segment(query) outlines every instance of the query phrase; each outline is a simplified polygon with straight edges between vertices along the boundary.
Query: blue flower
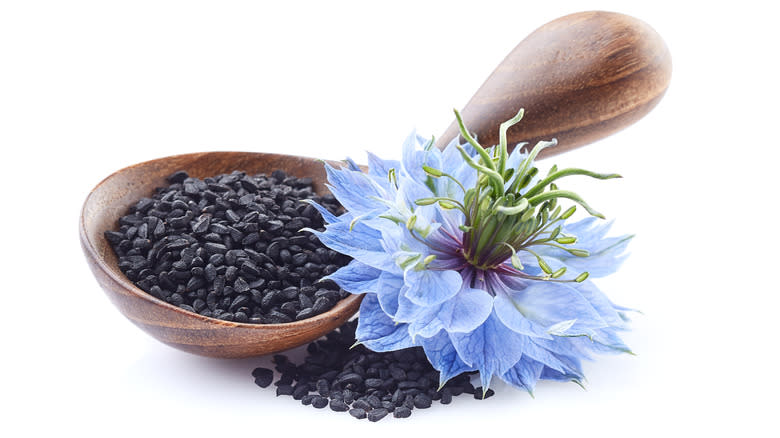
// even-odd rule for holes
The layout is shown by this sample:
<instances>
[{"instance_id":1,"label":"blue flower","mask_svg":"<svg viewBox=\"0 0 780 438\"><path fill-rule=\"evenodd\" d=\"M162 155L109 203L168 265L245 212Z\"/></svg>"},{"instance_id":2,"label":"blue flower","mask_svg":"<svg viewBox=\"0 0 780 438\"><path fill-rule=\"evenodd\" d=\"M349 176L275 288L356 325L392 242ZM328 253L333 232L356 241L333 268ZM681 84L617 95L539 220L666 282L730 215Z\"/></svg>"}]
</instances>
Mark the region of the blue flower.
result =
<instances>
[{"instance_id":1,"label":"blue flower","mask_svg":"<svg viewBox=\"0 0 780 438\"><path fill-rule=\"evenodd\" d=\"M369 153L367 173L352 165L339 169L325 164L330 189L347 211L337 218L315 204L328 224L324 232L313 231L325 245L354 259L329 277L348 292L365 295L360 307L357 340L374 351L390 351L421 345L432 365L441 373L441 383L465 371L478 371L485 391L494 376L531 393L539 379L580 382L583 377L581 361L592 357L592 353L630 352L617 333L626 328L625 308L614 305L589 279L614 273L622 261L631 236L605 237L611 224L574 193L558 189L554 181L566 176L583 175L601 179L616 178L579 169L552 170L542 179L533 161L539 151L555 142L541 142L527 154L518 147L507 154L505 131L522 117L522 110L516 118L501 125L501 144L485 150L468 133L456 112L466 144L461 145L455 140L442 150L432 147L432 142L413 133L404 141L402 161L383 160ZM585 208L591 216L572 224L565 221L574 213L575 205L562 212L556 201L566 198Z\"/></svg>"}]
</instances>

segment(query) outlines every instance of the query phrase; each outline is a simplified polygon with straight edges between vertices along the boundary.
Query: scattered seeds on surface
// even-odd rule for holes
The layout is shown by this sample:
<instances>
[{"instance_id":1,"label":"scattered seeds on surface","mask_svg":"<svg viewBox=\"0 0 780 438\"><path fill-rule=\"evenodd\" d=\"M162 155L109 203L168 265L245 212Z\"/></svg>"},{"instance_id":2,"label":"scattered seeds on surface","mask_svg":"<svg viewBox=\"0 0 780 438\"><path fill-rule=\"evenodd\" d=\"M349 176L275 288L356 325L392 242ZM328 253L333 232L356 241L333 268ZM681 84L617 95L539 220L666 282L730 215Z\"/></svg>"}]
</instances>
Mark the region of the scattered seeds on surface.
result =
<instances>
[{"instance_id":1,"label":"scattered seeds on surface","mask_svg":"<svg viewBox=\"0 0 780 438\"><path fill-rule=\"evenodd\" d=\"M305 405L310 405L319 409L329 406L334 412L348 412L352 417L377 422L391 414L396 418L408 418L414 409L428 409L436 400L445 405L450 404L454 396L472 393L476 399L482 399L482 390L473 386L470 381L472 373L464 373L449 380L443 387L439 388L439 374L429 363L422 349L418 347L383 353L374 352L361 345L354 346L357 320L353 320L322 338L308 345L303 363L295 365L286 355L276 354L273 359L276 369L281 375L275 384L279 395L291 395ZM485 398L494 395L493 390L489 388Z\"/></svg>"}]
</instances>

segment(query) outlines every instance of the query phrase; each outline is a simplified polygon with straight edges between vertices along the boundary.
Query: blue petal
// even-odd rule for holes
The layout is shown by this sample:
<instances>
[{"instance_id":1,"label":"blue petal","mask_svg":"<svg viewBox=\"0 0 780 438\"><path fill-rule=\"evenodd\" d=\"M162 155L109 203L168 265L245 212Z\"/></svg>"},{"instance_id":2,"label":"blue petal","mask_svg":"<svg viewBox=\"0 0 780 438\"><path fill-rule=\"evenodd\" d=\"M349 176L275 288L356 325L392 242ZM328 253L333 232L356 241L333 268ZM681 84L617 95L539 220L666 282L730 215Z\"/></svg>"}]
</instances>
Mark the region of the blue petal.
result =
<instances>
[{"instance_id":1,"label":"blue petal","mask_svg":"<svg viewBox=\"0 0 780 438\"><path fill-rule=\"evenodd\" d=\"M548 347L569 352L574 348L569 338L559 338L552 341L548 341L537 339L529 339L524 354L548 367L565 374L574 374L582 377L582 372L579 367L579 361L571 361L570 356L552 351L541 344L548 346ZM577 354L575 350L574 354Z\"/></svg>"},{"instance_id":2,"label":"blue petal","mask_svg":"<svg viewBox=\"0 0 780 438\"><path fill-rule=\"evenodd\" d=\"M349 157L347 157L345 161L347 162L348 168L350 170L355 171L362 172L362 171L358 165L354 162L354 160Z\"/></svg>"},{"instance_id":3,"label":"blue petal","mask_svg":"<svg viewBox=\"0 0 780 438\"><path fill-rule=\"evenodd\" d=\"M398 298L398 306L395 314L394 315L394 320L399 323L408 323L413 321L420 317L421 314L425 311L424 307L415 304L406 297L406 295L409 289L409 286L405 284L400 291Z\"/></svg>"},{"instance_id":4,"label":"blue petal","mask_svg":"<svg viewBox=\"0 0 780 438\"><path fill-rule=\"evenodd\" d=\"M573 338L572 341L578 344L582 348L591 350L598 353L625 353L634 354L631 350L613 330L607 329L601 329L594 332L590 338L586 337L577 338Z\"/></svg>"},{"instance_id":5,"label":"blue petal","mask_svg":"<svg viewBox=\"0 0 780 438\"><path fill-rule=\"evenodd\" d=\"M486 320L493 310L493 297L484 290L472 288L465 286L452 298L443 303L437 314L437 318L442 324L443 328L449 332L470 332L482 324Z\"/></svg>"},{"instance_id":6,"label":"blue petal","mask_svg":"<svg viewBox=\"0 0 780 438\"><path fill-rule=\"evenodd\" d=\"M416 181L424 183L429 177L422 168L423 164L437 169L441 169L441 153L438 149L434 148L427 150L423 150L422 147L427 144L429 140L419 136L413 131L404 142L403 147L402 166L407 176Z\"/></svg>"},{"instance_id":7,"label":"blue petal","mask_svg":"<svg viewBox=\"0 0 780 438\"><path fill-rule=\"evenodd\" d=\"M625 323L616 310L611 302L601 290L591 281L588 280L581 283L576 283L572 285L591 305L598 313L601 318L609 325L615 327L625 327Z\"/></svg>"},{"instance_id":8,"label":"blue petal","mask_svg":"<svg viewBox=\"0 0 780 438\"><path fill-rule=\"evenodd\" d=\"M586 250L591 254L587 257L576 257L563 250L552 247L539 248L540 255L557 258L573 271L580 272L588 271L593 278L602 277L616 272L626 257L625 251L633 235L605 238L612 224L611 222L604 222L594 217L589 217L580 221L570 224L566 224L563 228L564 233L577 236L578 241L571 246Z\"/></svg>"},{"instance_id":9,"label":"blue petal","mask_svg":"<svg viewBox=\"0 0 780 438\"><path fill-rule=\"evenodd\" d=\"M397 270L394 260L384 249L381 242L382 233L363 224L359 221L353 224L343 221L338 221L327 226L325 232L307 229L319 238L320 242L329 248L358 260L367 265L377 269L390 271Z\"/></svg>"},{"instance_id":10,"label":"blue petal","mask_svg":"<svg viewBox=\"0 0 780 438\"><path fill-rule=\"evenodd\" d=\"M347 265L342 267L332 274L328 275L324 279L332 280L343 289L351 293L356 294L372 292L377 292L378 279L382 271L371 267L362 263L357 260L353 260Z\"/></svg>"},{"instance_id":11,"label":"blue petal","mask_svg":"<svg viewBox=\"0 0 780 438\"><path fill-rule=\"evenodd\" d=\"M552 336L546 332L545 327L535 324L524 316L517 308L509 296L503 293L495 295L494 306L496 314L503 324L514 332L528 336L552 339Z\"/></svg>"},{"instance_id":12,"label":"blue petal","mask_svg":"<svg viewBox=\"0 0 780 438\"><path fill-rule=\"evenodd\" d=\"M441 387L450 379L464 372L475 370L461 360L456 351L448 335L443 332L441 332L433 337L421 340L421 344L431 365L440 372L440 379L439 383Z\"/></svg>"},{"instance_id":13,"label":"blue petal","mask_svg":"<svg viewBox=\"0 0 780 438\"><path fill-rule=\"evenodd\" d=\"M418 305L425 306L431 306L440 304L454 296L461 289L462 279L459 273L450 270L440 271L436 271L428 269L416 270L411 268L405 272L405 283L410 287L405 295L409 300Z\"/></svg>"},{"instance_id":14,"label":"blue petal","mask_svg":"<svg viewBox=\"0 0 780 438\"><path fill-rule=\"evenodd\" d=\"M449 333L450 339L463 362L472 367L479 370L483 388L487 388L493 375L502 375L519 361L528 342L528 338L510 331L504 326L493 312L481 326L469 333Z\"/></svg>"},{"instance_id":15,"label":"blue petal","mask_svg":"<svg viewBox=\"0 0 780 438\"><path fill-rule=\"evenodd\" d=\"M515 386L526 390L530 393L533 393L535 386L541 375L544 368L543 364L524 355L514 366L501 376L502 380Z\"/></svg>"},{"instance_id":16,"label":"blue petal","mask_svg":"<svg viewBox=\"0 0 780 438\"><path fill-rule=\"evenodd\" d=\"M358 326L356 330L356 338L360 342L373 351L390 351L408 348L414 345L407 332L407 328L405 324L396 324L383 312L375 295L369 294L364 297L360 307L360 317L358 321Z\"/></svg>"},{"instance_id":17,"label":"blue petal","mask_svg":"<svg viewBox=\"0 0 780 438\"><path fill-rule=\"evenodd\" d=\"M395 160L383 160L376 155L369 151L367 152L368 158L368 171L369 175L380 177L387 180L390 169L394 169L397 171L401 171L401 165L399 161Z\"/></svg>"},{"instance_id":18,"label":"blue petal","mask_svg":"<svg viewBox=\"0 0 780 438\"><path fill-rule=\"evenodd\" d=\"M408 333L412 340L417 340L418 337L429 338L434 336L444 329L441 322L437 317L440 306L434 306L432 307L424 307L417 317L408 324Z\"/></svg>"},{"instance_id":19,"label":"blue petal","mask_svg":"<svg viewBox=\"0 0 780 438\"><path fill-rule=\"evenodd\" d=\"M551 368L545 367L542 372L540 378L545 380L549 380L563 382L569 382L574 381L579 382L583 377L582 375L578 375L573 373L562 373Z\"/></svg>"},{"instance_id":20,"label":"blue petal","mask_svg":"<svg viewBox=\"0 0 780 438\"><path fill-rule=\"evenodd\" d=\"M336 169L326 163L325 165L330 191L348 211L355 216L359 216L367 213L381 211L386 209L385 205L376 198L383 199L389 198L387 192L372 179L362 172L345 169Z\"/></svg>"},{"instance_id":21,"label":"blue petal","mask_svg":"<svg viewBox=\"0 0 780 438\"><path fill-rule=\"evenodd\" d=\"M383 271L379 277L377 287L377 297L382 310L387 314L392 317L397 313L399 305L399 295L400 291L403 286L403 277L386 271Z\"/></svg>"},{"instance_id":22,"label":"blue petal","mask_svg":"<svg viewBox=\"0 0 780 438\"><path fill-rule=\"evenodd\" d=\"M561 336L569 336L588 335L595 329L608 326L586 299L575 289L563 283L537 281L530 283L525 289L512 291L509 296L513 304L524 317L545 328L554 335ZM574 321L566 330L561 330L559 324Z\"/></svg>"}]
</instances>

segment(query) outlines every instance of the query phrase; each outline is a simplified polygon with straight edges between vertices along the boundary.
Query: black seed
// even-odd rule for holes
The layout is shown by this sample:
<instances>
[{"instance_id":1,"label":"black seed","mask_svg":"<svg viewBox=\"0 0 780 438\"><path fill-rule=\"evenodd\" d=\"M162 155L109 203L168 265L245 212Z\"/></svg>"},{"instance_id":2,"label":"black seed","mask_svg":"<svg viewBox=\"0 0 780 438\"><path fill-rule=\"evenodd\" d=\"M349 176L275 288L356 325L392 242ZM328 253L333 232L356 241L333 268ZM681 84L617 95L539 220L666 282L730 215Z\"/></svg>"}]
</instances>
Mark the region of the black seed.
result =
<instances>
[{"instance_id":1,"label":"black seed","mask_svg":"<svg viewBox=\"0 0 780 438\"><path fill-rule=\"evenodd\" d=\"M453 394L452 393L449 389L450 388L444 388L441 392L441 397L440 402L443 404L450 404L452 401Z\"/></svg>"},{"instance_id":2,"label":"black seed","mask_svg":"<svg viewBox=\"0 0 780 438\"><path fill-rule=\"evenodd\" d=\"M314 396L312 400L312 406L318 409L320 409L326 407L329 403L328 404L328 400L326 397L318 396Z\"/></svg>"},{"instance_id":3,"label":"black seed","mask_svg":"<svg viewBox=\"0 0 780 438\"><path fill-rule=\"evenodd\" d=\"M365 383L366 387L373 388L377 388L381 387L383 383L381 379L374 378L370 378L365 380Z\"/></svg>"},{"instance_id":4,"label":"black seed","mask_svg":"<svg viewBox=\"0 0 780 438\"><path fill-rule=\"evenodd\" d=\"M364 399L361 399L363 398L355 400L352 404L353 409L354 408L358 408L362 409L366 411L369 411L374 408Z\"/></svg>"},{"instance_id":5,"label":"black seed","mask_svg":"<svg viewBox=\"0 0 780 438\"><path fill-rule=\"evenodd\" d=\"M355 418L359 419L363 419L367 417L367 413L364 409L358 408L354 408L349 410L349 414Z\"/></svg>"},{"instance_id":6,"label":"black seed","mask_svg":"<svg viewBox=\"0 0 780 438\"><path fill-rule=\"evenodd\" d=\"M217 243L208 242L203 245L203 246L209 254L215 254L217 253L222 254L226 253L228 249L225 245Z\"/></svg>"},{"instance_id":7,"label":"black seed","mask_svg":"<svg viewBox=\"0 0 780 438\"><path fill-rule=\"evenodd\" d=\"M486 399L494 395L495 393L492 389L488 389L484 394L484 397L483 395L483 391L482 387L477 387L476 389L475 387L474 398L477 399Z\"/></svg>"},{"instance_id":8,"label":"black seed","mask_svg":"<svg viewBox=\"0 0 780 438\"><path fill-rule=\"evenodd\" d=\"M337 384L344 386L351 383L357 385L363 383L363 378L359 374L353 373L348 373L338 379Z\"/></svg>"},{"instance_id":9,"label":"black seed","mask_svg":"<svg viewBox=\"0 0 780 438\"><path fill-rule=\"evenodd\" d=\"M180 170L168 176L167 181L172 184L181 183L189 177L189 175L184 171Z\"/></svg>"},{"instance_id":10,"label":"black seed","mask_svg":"<svg viewBox=\"0 0 780 438\"><path fill-rule=\"evenodd\" d=\"M237 292L239 293L243 293L248 292L250 288L248 283L242 277L238 277L235 281L233 285L233 289Z\"/></svg>"},{"instance_id":11,"label":"black seed","mask_svg":"<svg viewBox=\"0 0 780 438\"><path fill-rule=\"evenodd\" d=\"M294 390L292 395L295 400L301 400L304 396L308 395L309 391L307 385L303 384L299 384L294 387Z\"/></svg>"},{"instance_id":12,"label":"black seed","mask_svg":"<svg viewBox=\"0 0 780 438\"><path fill-rule=\"evenodd\" d=\"M379 409L374 409L366 413L368 420L372 422L376 422L382 419L386 416L388 415L388 410L384 408L377 408Z\"/></svg>"},{"instance_id":13,"label":"black seed","mask_svg":"<svg viewBox=\"0 0 780 438\"><path fill-rule=\"evenodd\" d=\"M432 403L431 399L428 395L421 393L417 394L414 398L414 406L419 409L425 409L430 407Z\"/></svg>"},{"instance_id":14,"label":"black seed","mask_svg":"<svg viewBox=\"0 0 780 438\"><path fill-rule=\"evenodd\" d=\"M320 314L328 310L334 306L331 301L324 297L320 297L315 300L311 310L316 314Z\"/></svg>"},{"instance_id":15,"label":"black seed","mask_svg":"<svg viewBox=\"0 0 780 438\"><path fill-rule=\"evenodd\" d=\"M330 401L330 406L331 410L339 412L343 412L349 410L349 406L342 400L339 400L335 399Z\"/></svg>"},{"instance_id":16,"label":"black seed","mask_svg":"<svg viewBox=\"0 0 780 438\"><path fill-rule=\"evenodd\" d=\"M410 414L412 413L410 409L404 406L398 406L400 407L396 407L393 411L393 416L396 418L407 418L412 415Z\"/></svg>"},{"instance_id":17,"label":"black seed","mask_svg":"<svg viewBox=\"0 0 780 438\"><path fill-rule=\"evenodd\" d=\"M265 368L256 368L252 373L253 377L255 377L255 383L259 386L263 388L267 387L271 384L273 377L273 371L269 369Z\"/></svg>"},{"instance_id":18,"label":"black seed","mask_svg":"<svg viewBox=\"0 0 780 438\"><path fill-rule=\"evenodd\" d=\"M286 384L282 385L277 386L276 394L277 396L284 395L293 395L294 390L293 389L292 385Z\"/></svg>"},{"instance_id":19,"label":"black seed","mask_svg":"<svg viewBox=\"0 0 780 438\"><path fill-rule=\"evenodd\" d=\"M319 394L323 396L328 396L330 392L329 382L325 379L319 379L316 384L316 389Z\"/></svg>"}]
</instances>

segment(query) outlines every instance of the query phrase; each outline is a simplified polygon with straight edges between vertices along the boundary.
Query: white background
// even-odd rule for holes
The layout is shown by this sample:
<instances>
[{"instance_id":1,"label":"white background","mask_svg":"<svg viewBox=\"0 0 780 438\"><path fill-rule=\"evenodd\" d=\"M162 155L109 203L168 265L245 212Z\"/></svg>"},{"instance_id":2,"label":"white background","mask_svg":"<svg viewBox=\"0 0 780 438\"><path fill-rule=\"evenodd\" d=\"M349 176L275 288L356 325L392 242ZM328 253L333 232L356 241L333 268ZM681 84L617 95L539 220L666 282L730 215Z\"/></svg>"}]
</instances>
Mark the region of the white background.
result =
<instances>
[{"instance_id":1,"label":"white background","mask_svg":"<svg viewBox=\"0 0 780 438\"><path fill-rule=\"evenodd\" d=\"M0 140L3 189L1 208L2 397L8 404L0 410L3 436L52 434L170 436L263 436L292 430L328 436L380 435L643 436L725 433L747 436L777 436L778 259L777 216L778 82L776 14L755 2L572 1L320 3L291 2L271 7L255 2L73 2L1 1L0 6ZM77 219L83 198L103 177L124 166L165 155L212 150L282 152L337 159L348 155L361 160L369 149L389 158L398 156L402 139L414 127L426 135L439 135L451 121L451 108L461 107L503 57L530 31L560 15L593 8L628 13L649 23L665 38L675 62L671 87L660 105L644 119L621 133L547 162L623 173L625 179L577 186L594 205L616 220L615 231L638 233L622 271L600 284L615 302L643 310L625 339L639 355L606 357L586 365L587 392L572 384L541 383L535 397L497 384L497 396L482 402L460 396L448 408L437 404L403 421L389 418L375 425L326 410L319 411L255 386L249 373L267 358L231 361L194 357L158 343L124 319L105 297L89 271L78 244Z\"/></svg>"}]
</instances>

